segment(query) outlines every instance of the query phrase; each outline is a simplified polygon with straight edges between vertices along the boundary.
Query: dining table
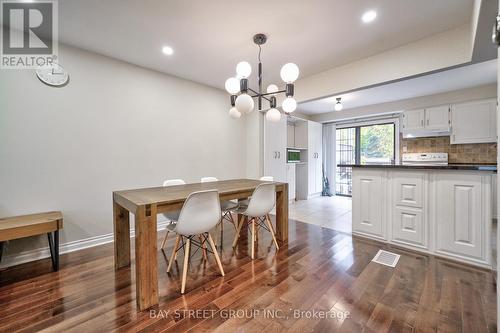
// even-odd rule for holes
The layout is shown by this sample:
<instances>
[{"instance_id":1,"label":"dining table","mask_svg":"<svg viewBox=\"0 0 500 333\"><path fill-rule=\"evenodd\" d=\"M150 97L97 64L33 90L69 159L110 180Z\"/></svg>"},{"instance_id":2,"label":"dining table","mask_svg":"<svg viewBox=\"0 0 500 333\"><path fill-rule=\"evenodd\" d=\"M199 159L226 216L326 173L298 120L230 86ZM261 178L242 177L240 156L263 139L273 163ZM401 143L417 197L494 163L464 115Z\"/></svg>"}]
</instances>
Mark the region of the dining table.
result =
<instances>
[{"instance_id":1,"label":"dining table","mask_svg":"<svg viewBox=\"0 0 500 333\"><path fill-rule=\"evenodd\" d=\"M156 187L114 191L113 196L114 251L115 271L131 265L130 227L130 213L134 214L135 244L135 267L136 303L140 311L147 309L157 304L159 299L157 257L158 246L157 233L157 214L181 209L185 200L193 192L217 189L221 201L249 198L259 184L269 182L250 179L232 179L203 183L193 183L181 185L164 187ZM288 242L288 183L274 182L276 186L276 239L282 243Z\"/></svg>"}]
</instances>

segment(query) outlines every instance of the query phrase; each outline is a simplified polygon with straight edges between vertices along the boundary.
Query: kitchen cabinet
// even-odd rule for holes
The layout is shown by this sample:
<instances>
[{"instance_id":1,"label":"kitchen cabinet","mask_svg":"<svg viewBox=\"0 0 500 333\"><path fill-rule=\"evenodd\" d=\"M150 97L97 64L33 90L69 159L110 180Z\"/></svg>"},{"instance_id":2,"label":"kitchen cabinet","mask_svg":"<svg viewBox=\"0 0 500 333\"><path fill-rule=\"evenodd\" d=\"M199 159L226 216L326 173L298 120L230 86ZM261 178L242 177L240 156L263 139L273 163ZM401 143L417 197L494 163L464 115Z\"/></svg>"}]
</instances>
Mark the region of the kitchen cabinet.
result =
<instances>
[{"instance_id":1,"label":"kitchen cabinet","mask_svg":"<svg viewBox=\"0 0 500 333\"><path fill-rule=\"evenodd\" d=\"M436 179L436 188L435 199L439 199L439 205L436 205L436 219L440 222L436 224L436 251L453 256L470 258L480 260L484 260L486 256L486 245L487 241L485 228L488 226L484 222L491 222L491 214L487 214L487 209L491 209L489 202L490 198L483 189L482 179L481 175L476 174L456 173L451 174L447 173L442 173Z\"/></svg>"},{"instance_id":2,"label":"kitchen cabinet","mask_svg":"<svg viewBox=\"0 0 500 333\"><path fill-rule=\"evenodd\" d=\"M478 143L497 142L496 125L496 99L489 99L453 105L451 108L451 122L452 130L450 144L461 144Z\"/></svg>"},{"instance_id":3,"label":"kitchen cabinet","mask_svg":"<svg viewBox=\"0 0 500 333\"><path fill-rule=\"evenodd\" d=\"M483 267L492 267L490 248L492 225L492 184L494 180L492 172L467 170L401 169L381 166L366 168L353 166L352 217L352 234L374 239L422 252L452 259Z\"/></svg>"},{"instance_id":4,"label":"kitchen cabinet","mask_svg":"<svg viewBox=\"0 0 500 333\"><path fill-rule=\"evenodd\" d=\"M424 213L425 201L425 197L426 175L422 172L402 171L395 171L390 174L392 185L393 200L392 205L392 241L396 243L400 243L423 248L427 248L427 239L426 234L427 228L427 220Z\"/></svg>"},{"instance_id":5,"label":"kitchen cabinet","mask_svg":"<svg viewBox=\"0 0 500 333\"><path fill-rule=\"evenodd\" d=\"M415 110L405 111L402 116L403 118L403 130L406 132L410 132L416 130L420 130L424 128L425 116L425 109L417 109L419 110Z\"/></svg>"},{"instance_id":6,"label":"kitchen cabinet","mask_svg":"<svg viewBox=\"0 0 500 333\"><path fill-rule=\"evenodd\" d=\"M275 181L282 182L286 182L286 163L287 157L286 153L287 137L287 126L286 117L282 117L279 122L264 121L264 144L265 148L264 157L264 175L273 177Z\"/></svg>"},{"instance_id":7,"label":"kitchen cabinet","mask_svg":"<svg viewBox=\"0 0 500 333\"><path fill-rule=\"evenodd\" d=\"M425 127L427 130L438 131L449 131L450 125L450 108L447 104L446 106L441 106L426 108L425 113Z\"/></svg>"},{"instance_id":8,"label":"kitchen cabinet","mask_svg":"<svg viewBox=\"0 0 500 333\"><path fill-rule=\"evenodd\" d=\"M322 192L322 180L323 176L322 171L322 124L310 121L308 121L308 182L309 196L315 195Z\"/></svg>"},{"instance_id":9,"label":"kitchen cabinet","mask_svg":"<svg viewBox=\"0 0 500 333\"><path fill-rule=\"evenodd\" d=\"M383 187L383 183L384 171L376 169L377 170L363 170L363 172L354 172L352 182L353 189L352 204L352 228L353 232L368 235L374 238L386 239L385 224L385 219L383 215L383 209L385 197Z\"/></svg>"},{"instance_id":10,"label":"kitchen cabinet","mask_svg":"<svg viewBox=\"0 0 500 333\"><path fill-rule=\"evenodd\" d=\"M288 196L290 201L295 200L296 196L296 165L293 163L287 163L286 170L286 175L288 186L289 194Z\"/></svg>"},{"instance_id":11,"label":"kitchen cabinet","mask_svg":"<svg viewBox=\"0 0 500 333\"><path fill-rule=\"evenodd\" d=\"M403 117L403 133L412 133L417 135L421 134L425 134L421 136L428 136L437 133L445 133L449 132L450 126L450 107L447 105L443 106L439 106L422 109L410 110L403 112L402 119Z\"/></svg>"}]
</instances>

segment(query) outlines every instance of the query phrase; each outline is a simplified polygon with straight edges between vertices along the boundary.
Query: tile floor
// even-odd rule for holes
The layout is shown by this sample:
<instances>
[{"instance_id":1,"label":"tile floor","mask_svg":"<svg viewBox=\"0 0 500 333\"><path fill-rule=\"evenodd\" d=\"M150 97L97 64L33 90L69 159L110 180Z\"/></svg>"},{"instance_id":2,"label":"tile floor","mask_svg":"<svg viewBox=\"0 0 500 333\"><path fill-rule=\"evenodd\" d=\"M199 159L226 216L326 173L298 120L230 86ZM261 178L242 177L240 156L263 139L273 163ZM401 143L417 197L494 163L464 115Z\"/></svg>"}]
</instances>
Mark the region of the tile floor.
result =
<instances>
[{"instance_id":1,"label":"tile floor","mask_svg":"<svg viewBox=\"0 0 500 333\"><path fill-rule=\"evenodd\" d=\"M312 224L347 233L352 233L352 200L350 197L334 196L332 197L318 197L307 200L296 201L290 204L289 209L289 215L290 219Z\"/></svg>"}]
</instances>

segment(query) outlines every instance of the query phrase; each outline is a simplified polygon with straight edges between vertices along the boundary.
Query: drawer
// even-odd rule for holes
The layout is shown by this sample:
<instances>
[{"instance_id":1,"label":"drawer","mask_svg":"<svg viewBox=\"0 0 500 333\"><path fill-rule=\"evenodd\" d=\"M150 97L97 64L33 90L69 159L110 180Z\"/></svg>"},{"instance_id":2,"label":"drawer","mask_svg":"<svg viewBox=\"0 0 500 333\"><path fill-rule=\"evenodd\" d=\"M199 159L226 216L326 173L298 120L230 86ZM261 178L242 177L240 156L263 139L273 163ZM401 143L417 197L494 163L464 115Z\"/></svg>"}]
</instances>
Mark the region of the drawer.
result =
<instances>
[{"instance_id":1,"label":"drawer","mask_svg":"<svg viewBox=\"0 0 500 333\"><path fill-rule=\"evenodd\" d=\"M425 174L421 172L394 172L392 176L393 190L393 206L403 206L419 208L423 208L424 194Z\"/></svg>"},{"instance_id":2,"label":"drawer","mask_svg":"<svg viewBox=\"0 0 500 333\"><path fill-rule=\"evenodd\" d=\"M392 241L420 247L426 248L426 240L425 235L426 227L423 213L421 209L406 207L402 207L398 206L393 208L392 231Z\"/></svg>"}]
</instances>

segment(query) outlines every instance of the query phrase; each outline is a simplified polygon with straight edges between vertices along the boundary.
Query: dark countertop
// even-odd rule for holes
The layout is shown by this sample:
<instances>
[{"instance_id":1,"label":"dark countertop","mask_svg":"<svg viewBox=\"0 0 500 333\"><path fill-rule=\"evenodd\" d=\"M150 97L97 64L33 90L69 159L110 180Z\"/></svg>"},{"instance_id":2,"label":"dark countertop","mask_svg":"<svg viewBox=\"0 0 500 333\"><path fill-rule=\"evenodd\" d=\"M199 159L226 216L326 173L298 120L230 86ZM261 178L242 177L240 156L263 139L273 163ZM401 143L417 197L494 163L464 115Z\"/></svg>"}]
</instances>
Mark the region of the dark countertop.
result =
<instances>
[{"instance_id":1,"label":"dark countertop","mask_svg":"<svg viewBox=\"0 0 500 333\"><path fill-rule=\"evenodd\" d=\"M497 164L459 164L437 165L411 165L393 164L387 163L389 164L338 164L337 167L345 167L368 168L383 168L406 169L416 169L439 170L461 170L482 171L497 172Z\"/></svg>"}]
</instances>

